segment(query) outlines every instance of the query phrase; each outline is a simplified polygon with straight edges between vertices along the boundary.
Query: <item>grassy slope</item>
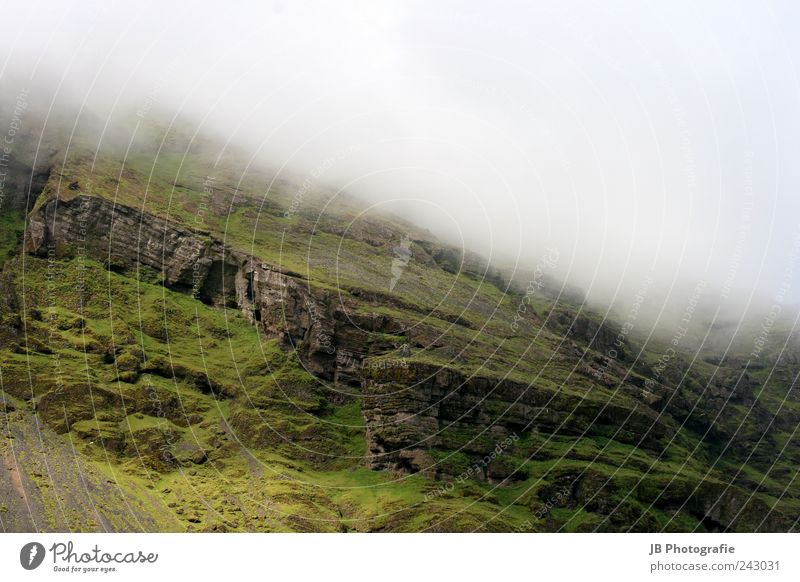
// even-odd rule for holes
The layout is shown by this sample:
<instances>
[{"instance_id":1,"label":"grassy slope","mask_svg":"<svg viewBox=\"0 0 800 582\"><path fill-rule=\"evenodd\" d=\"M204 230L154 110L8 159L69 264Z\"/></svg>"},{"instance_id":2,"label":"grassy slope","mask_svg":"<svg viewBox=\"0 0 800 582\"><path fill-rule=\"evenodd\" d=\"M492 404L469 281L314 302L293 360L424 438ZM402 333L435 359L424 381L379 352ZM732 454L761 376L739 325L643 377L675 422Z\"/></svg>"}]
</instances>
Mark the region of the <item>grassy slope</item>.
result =
<instances>
[{"instance_id":1,"label":"grassy slope","mask_svg":"<svg viewBox=\"0 0 800 582\"><path fill-rule=\"evenodd\" d=\"M154 528L224 530L468 530L483 527L496 530L611 529L637 523L636 528L690 530L699 525L689 513L645 506L641 500L670 487L691 487L704 481L710 453L684 430L661 458L606 438L570 438L531 434L506 454L505 461L524 468L529 478L502 489L472 479L455 483L451 489L419 476L395 476L366 470L362 461L365 443L358 402L340 407L325 405L324 390L272 341L262 337L234 310L217 310L153 284L154 275L144 272L135 277L109 273L96 264L71 261L55 263L28 257L8 263L27 306L26 336L3 346L3 391L20 411L35 405L48 427L69 441L95 471L112 475L136 496L153 490L172 513ZM319 216L325 197L310 193L288 218L294 190L279 184L268 190L269 176L250 169L239 184L242 168L233 158L214 166L214 156L201 148L184 159L180 141L167 144L154 165L150 146L135 148L123 167L113 155L95 159L79 147L52 178L43 196L72 192L66 186L76 183L77 191L105 197L220 236L227 243L308 277L310 284L338 292L358 287L397 299L397 305L363 309L385 312L442 340L412 358L497 377L505 376L593 399L636 406L624 390L599 385L575 372L575 356L565 357L564 337L541 326L555 306L538 295L518 332L509 327L520 299L476 277L452 274L412 258L393 292L388 289L394 245L408 232L424 240L427 236L400 220L385 216L356 223L343 240L341 234L358 212L358 204L345 198ZM744 484L763 483L757 495L772 503L780 496L789 462L785 456L771 471L744 465L739 478ZM575 499L558 495L558 485L579 475L601 493L593 497L588 488ZM705 481L727 483L742 463L723 460ZM457 451L434 452L456 470L468 467L466 458ZM598 502L618 509L611 524L596 510ZM780 503L795 507L795 491ZM448 323L453 317L462 317L469 326ZM201 379L207 376L215 381L212 390ZM48 517L47 528L64 526ZM627 495L633 487L640 495L635 499ZM76 520L69 527L89 528ZM657 352L643 357L655 361Z\"/></svg>"}]
</instances>

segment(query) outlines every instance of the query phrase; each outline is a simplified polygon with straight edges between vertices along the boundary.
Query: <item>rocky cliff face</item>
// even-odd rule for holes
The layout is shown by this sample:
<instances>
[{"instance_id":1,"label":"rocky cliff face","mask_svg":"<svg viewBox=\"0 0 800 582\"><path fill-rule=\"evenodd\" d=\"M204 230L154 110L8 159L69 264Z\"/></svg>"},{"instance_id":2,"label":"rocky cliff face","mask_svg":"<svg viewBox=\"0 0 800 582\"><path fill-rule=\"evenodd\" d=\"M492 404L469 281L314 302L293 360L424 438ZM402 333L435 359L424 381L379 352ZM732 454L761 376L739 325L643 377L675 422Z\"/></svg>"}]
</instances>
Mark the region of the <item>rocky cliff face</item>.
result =
<instances>
[{"instance_id":1,"label":"rocky cliff face","mask_svg":"<svg viewBox=\"0 0 800 582\"><path fill-rule=\"evenodd\" d=\"M745 494L760 487L741 478L744 487L723 485L714 478L676 480L652 468L673 436L680 440L690 430L747 458L755 441L764 443L757 459L769 471L778 441L744 429L717 414L730 402L744 409L757 427L781 423L791 432L797 417L771 418L754 395L760 384L742 368L716 361L713 382L705 369L686 375L687 364L676 356L660 375L657 361L637 363L637 350L617 327L562 305L548 317L531 316L531 325L551 338L536 345L565 381L533 377L539 359L510 378L499 379L489 371L477 371L468 356L459 359L462 338L482 333L475 321L440 309L424 314L412 296L348 285L336 291L227 245L214 236L68 187L58 199L47 193L29 213L24 249L36 257L81 257L132 277L126 279L135 287L137 275L215 307L235 308L266 337L278 339L324 387L313 386L297 417L283 418L278 406L294 407L307 396L305 384L281 402L266 384L269 373L254 373L245 399L232 378L220 382L222 365L210 370L172 363L164 354L144 357L134 336L123 346L83 340L77 347L105 357L115 371L91 388L95 403L87 402L88 383L68 382L62 390L47 392L30 399L40 419L56 432L70 431L89 442L102 439L105 448L122 456L144 458L148 467L165 474L179 466L194 468L229 463L228 440L273 453L291 442L291 457L325 470L357 450L350 459L361 459L366 435L365 464L372 469L422 474L448 483L420 479L428 502L465 474L483 484L535 483L541 467L556 458L546 486L532 487L522 504L551 521L546 505L589 510L621 529L634 522L650 503L666 514L689 511L707 529L756 528L768 510L762 500ZM9 273L0 275L0 344L39 357L53 353L51 346L21 341L20 298ZM416 240L425 252L418 257L431 270L458 271L458 255ZM357 446L327 429L343 410L357 415L360 407L364 429L348 415L346 424L357 437ZM207 398L192 408L158 383L176 378L193 394ZM186 450L178 432L187 425L207 431L208 438ZM222 426L208 426L207 411L223 397L230 412ZM499 318L486 343L515 340L507 321ZM430 347L445 350L454 342L452 363L418 357ZM400 317L433 315L440 328L410 325ZM792 524L779 515L765 523L770 530L788 530ZM52 325L81 331L86 323L77 314L73 323L54 320ZM134 415L171 421L167 431L148 425ZM27 375L9 395L25 399L29 390ZM202 336L211 340L227 337L219 324ZM135 438L119 427L133 413ZM639 527L658 531L664 524L644 521ZM1 400L0 407L12 411L20 403ZM443 339L440 329L447 325L458 331ZM238 325L255 338L251 328L237 316ZM65 401L70 404L70 423L64 420ZM157 382L151 389L143 380L145 376ZM648 377L661 378L651 386L644 381ZM92 264L96 280L103 270ZM356 460L343 473L364 463ZM171 441L169 458L161 455ZM290 360L275 351L276 361ZM558 529L555 520L542 527ZM161 395L154 407L151 394ZM216 490L215 475L208 490Z\"/></svg>"},{"instance_id":2,"label":"rocky cliff face","mask_svg":"<svg viewBox=\"0 0 800 582\"><path fill-rule=\"evenodd\" d=\"M451 368L409 360L382 366L364 366L364 361L424 340L417 331L402 332L403 326L387 315L369 312L369 305L386 305L399 300L354 290L335 294L313 285L298 273L285 272L251 255L230 248L206 233L191 230L159 218L100 198L78 194L71 197L51 198L40 202L30 214L25 243L25 251L40 256L81 256L103 262L110 270L123 271L152 270L168 288L190 294L209 305L237 308L269 338L279 338L285 348L296 350L305 369L331 387L327 400L336 405L351 400L353 391L335 389L350 385L361 397L367 444L367 463L371 468L442 475L448 465L434 462L431 450L460 450L472 460L484 458L503 440L534 432L578 436L601 436L658 452L666 436L676 431L670 416L658 414L654 408L634 402L625 407L616 399L598 398L589 390L582 396L535 381L528 383L466 374ZM551 325L600 352L614 348L623 360L630 346L611 326L601 326L583 317L570 321L567 315L559 312ZM485 477L499 482L514 476L515 468L494 461L487 465Z\"/></svg>"},{"instance_id":3,"label":"rocky cliff face","mask_svg":"<svg viewBox=\"0 0 800 582\"><path fill-rule=\"evenodd\" d=\"M187 229L170 222L125 206L115 205L106 199L83 195L68 198L52 198L39 205L29 216L24 250L36 256L77 256L102 262L109 269L120 272L137 270L143 267L154 271L167 288L191 294L208 305L238 307L252 323L259 325L268 336L281 338L286 345L298 348L317 374L325 378L333 377L335 363L332 358L334 333L330 307L326 297L312 292L299 275L284 273L250 255L232 249L204 233Z\"/></svg>"},{"instance_id":4,"label":"rocky cliff face","mask_svg":"<svg viewBox=\"0 0 800 582\"><path fill-rule=\"evenodd\" d=\"M626 420L624 412L613 406L602 407L590 401L578 402L542 388L472 376L468 378L453 370L412 362L382 366L363 366L364 360L399 348L409 339L399 334L401 325L385 315L365 314L358 306L381 302L382 298L359 295L332 298L329 292L312 287L301 275L284 272L252 256L230 248L202 232L193 231L164 220L98 197L79 195L42 201L30 215L24 249L35 256L82 256L103 262L110 270L129 271L145 268L154 271L166 287L192 294L209 305L236 307L269 337L279 338L287 349L296 349L306 369L326 382L359 388L363 398L363 413L368 443L368 466L410 472L427 471L432 464L426 450L438 447L462 447L470 455L481 458L495 447L495 441L536 429L579 435L583 427L613 426ZM651 442L664 432L662 424L643 413L628 419L630 434L647 433ZM336 404L349 398L335 389L329 398ZM502 478L509 476L494 470Z\"/></svg>"},{"instance_id":5,"label":"rocky cliff face","mask_svg":"<svg viewBox=\"0 0 800 582\"><path fill-rule=\"evenodd\" d=\"M181 228L169 222L111 202L102 198L78 195L70 198L52 198L41 203L29 216L25 242L25 251L38 256L78 256L102 262L111 270L125 270L146 267L159 272L163 284L171 288L193 292L207 303L225 304L236 297L235 280L242 258L229 252L219 243L202 234Z\"/></svg>"},{"instance_id":6,"label":"rocky cliff face","mask_svg":"<svg viewBox=\"0 0 800 582\"><path fill-rule=\"evenodd\" d=\"M510 436L521 436L532 431L553 434L580 436L591 433L657 451L670 428L668 421L645 408L631 410L614 403L595 400L588 393L583 398L552 388L507 380L497 381L463 374L433 365L416 364L365 373L363 407L370 447L368 461L372 467L426 472L434 463L424 452L431 448L461 450L477 461Z\"/></svg>"},{"instance_id":7,"label":"rocky cliff face","mask_svg":"<svg viewBox=\"0 0 800 582\"><path fill-rule=\"evenodd\" d=\"M285 347L297 351L306 369L322 380L353 386L362 386L363 359L400 347L405 340L399 335L394 342L390 335L400 327L385 315L357 313L357 301L339 297L335 303L328 292L311 287L299 274L285 273L255 257L230 248L204 233L190 230L154 216L92 196L78 195L43 200L30 214L24 243L26 252L39 256L78 256L102 262L110 269L120 272L151 269L168 288L191 294L207 304L237 308L269 337L279 338ZM335 392L332 400L347 398ZM371 334L381 334L378 341Z\"/></svg>"}]
</instances>

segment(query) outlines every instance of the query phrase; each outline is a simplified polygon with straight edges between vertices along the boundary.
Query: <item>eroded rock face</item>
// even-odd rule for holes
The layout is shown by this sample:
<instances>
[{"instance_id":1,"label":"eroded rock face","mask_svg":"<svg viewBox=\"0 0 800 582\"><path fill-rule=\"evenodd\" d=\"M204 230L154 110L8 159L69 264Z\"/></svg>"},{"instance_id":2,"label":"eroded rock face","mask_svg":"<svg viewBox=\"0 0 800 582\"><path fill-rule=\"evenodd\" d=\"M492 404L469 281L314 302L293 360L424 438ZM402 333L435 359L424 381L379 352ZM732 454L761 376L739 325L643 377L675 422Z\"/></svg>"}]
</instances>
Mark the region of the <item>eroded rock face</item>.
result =
<instances>
[{"instance_id":1,"label":"eroded rock face","mask_svg":"<svg viewBox=\"0 0 800 582\"><path fill-rule=\"evenodd\" d=\"M89 196L79 195L69 199L49 199L29 214L25 243L25 251L38 256L84 256L103 262L112 270L125 270L143 266L161 273L163 284L171 288L195 292L200 298L213 303L225 302L224 294L234 292L232 276L241 258L225 252L224 247L216 241L153 216L146 215L132 208L116 205L105 199ZM229 278L227 289L222 292L226 277Z\"/></svg>"},{"instance_id":2,"label":"eroded rock face","mask_svg":"<svg viewBox=\"0 0 800 582\"><path fill-rule=\"evenodd\" d=\"M575 435L590 431L626 442L656 449L669 427L648 408L635 409L558 390L474 376L466 377L457 371L429 364L407 363L380 368L362 367L365 358L395 350L414 337L404 338L400 323L383 314L366 314L357 307L381 303L381 297L332 295L311 285L299 275L286 273L252 256L229 248L211 237L100 198L78 195L70 199L51 199L43 202L30 214L25 249L36 255L72 256L82 254L105 263L111 270L134 271L143 266L157 272L165 286L191 294L211 305L236 307L269 337L280 339L286 348L296 350L307 370L322 380L360 388L370 467L408 472L441 472L429 455L432 449L457 450L476 460L490 454L501 441L534 430ZM500 482L515 470L494 462L483 477ZM579 325L579 333L612 342L613 336Z\"/></svg>"},{"instance_id":3,"label":"eroded rock face","mask_svg":"<svg viewBox=\"0 0 800 582\"><path fill-rule=\"evenodd\" d=\"M298 275L284 273L252 256L232 249L205 234L187 229L165 220L97 197L78 195L71 197L46 200L29 215L25 244L25 251L38 256L82 256L103 262L112 271L134 271L144 266L155 271L163 284L171 289L189 293L210 305L236 307L269 337L279 338L286 347L296 349L310 372L325 380L340 379L350 384L358 384L357 370L368 350L367 330L384 331L384 327L346 312L346 307L337 302L335 308L327 294L314 289Z\"/></svg>"},{"instance_id":4,"label":"eroded rock face","mask_svg":"<svg viewBox=\"0 0 800 582\"><path fill-rule=\"evenodd\" d=\"M623 442L658 450L670 429L666 419L645 408L631 410L613 402L603 402L563 391L515 382L469 376L433 365L411 363L406 367L397 367L366 375L363 387L363 410L368 436L368 463L372 468L427 472L431 461L424 454L427 449L436 448L461 451L477 460L496 449L497 444L512 436L520 436L534 430L550 433L579 436L591 429L592 435L603 434Z\"/></svg>"}]
</instances>

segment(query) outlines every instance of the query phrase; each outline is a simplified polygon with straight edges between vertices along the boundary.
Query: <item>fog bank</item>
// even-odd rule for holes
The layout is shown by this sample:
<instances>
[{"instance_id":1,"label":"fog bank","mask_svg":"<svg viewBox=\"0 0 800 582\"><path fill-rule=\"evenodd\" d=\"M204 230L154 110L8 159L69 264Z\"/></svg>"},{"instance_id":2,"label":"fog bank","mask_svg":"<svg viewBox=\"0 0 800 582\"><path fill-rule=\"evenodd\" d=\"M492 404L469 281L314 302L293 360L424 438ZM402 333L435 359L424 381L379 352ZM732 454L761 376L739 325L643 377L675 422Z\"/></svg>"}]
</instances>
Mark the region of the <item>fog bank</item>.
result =
<instances>
[{"instance_id":1,"label":"fog bank","mask_svg":"<svg viewBox=\"0 0 800 582\"><path fill-rule=\"evenodd\" d=\"M520 3L341 2L334 5L307 2L239 3L194 3L191 10L157 2L34 2L5 7L6 30L0 41L0 81L30 88L38 102L77 113L82 107L103 119L125 110L144 116L188 117L199 130L215 133L272 166L304 177L324 167L324 181L405 215L445 239L459 242L497 261L531 271L554 248L559 254L552 274L584 289L593 301L622 300L617 308L624 313L645 288L649 307L656 310L671 296L679 312L700 286L709 306L757 299L795 304L800 297L796 270L800 232L800 96L797 79L797 7L790 3L578 2L564 8Z\"/></svg>"}]
</instances>

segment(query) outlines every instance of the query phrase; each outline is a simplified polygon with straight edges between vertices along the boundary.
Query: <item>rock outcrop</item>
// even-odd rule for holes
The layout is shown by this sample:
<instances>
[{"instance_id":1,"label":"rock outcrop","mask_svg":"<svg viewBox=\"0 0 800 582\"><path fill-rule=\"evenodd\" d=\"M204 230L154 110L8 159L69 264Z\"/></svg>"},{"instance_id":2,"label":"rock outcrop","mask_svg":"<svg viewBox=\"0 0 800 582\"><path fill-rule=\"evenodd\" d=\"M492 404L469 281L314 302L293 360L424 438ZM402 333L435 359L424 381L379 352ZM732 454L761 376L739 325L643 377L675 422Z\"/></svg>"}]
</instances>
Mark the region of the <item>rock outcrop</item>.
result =
<instances>
[{"instance_id":1,"label":"rock outcrop","mask_svg":"<svg viewBox=\"0 0 800 582\"><path fill-rule=\"evenodd\" d=\"M415 471L425 469L425 449L443 444L454 431L441 431L442 426L452 425L468 431L483 431L490 423L493 434L504 435L544 425L555 429L562 424L553 408L547 408L545 393L509 383L498 384L482 377L465 381L455 372L415 365L364 368L363 359L397 349L407 340L398 333L402 326L384 314L366 314L356 308L361 304L378 302L378 298L362 297L357 294L332 301L327 291L315 288L297 274L284 272L257 258L228 247L204 233L188 229L157 217L93 196L79 195L41 200L30 214L24 249L37 256L81 256L102 262L111 270L121 272L151 269L164 286L193 295L207 304L237 308L269 337L278 338L287 349L295 349L307 370L324 381L361 388L364 401L363 407L371 467ZM491 443L479 437L467 447L475 455L481 454ZM332 400L345 398L336 390ZM411 375L402 379L397 374Z\"/></svg>"},{"instance_id":2,"label":"rock outcrop","mask_svg":"<svg viewBox=\"0 0 800 582\"><path fill-rule=\"evenodd\" d=\"M136 271L145 267L155 272L166 287L191 294L209 305L236 307L269 337L278 338L287 349L295 349L307 370L325 382L358 388L361 394L370 468L411 472L432 471L431 449L458 450L478 459L491 452L499 440L533 431L574 435L593 434L657 450L668 429L668 421L645 406L623 406L620 402L532 384L464 374L449 368L415 362L379 367L362 366L364 359L399 349L407 340L414 346L414 338L401 335L402 326L387 315L365 313L364 305L381 304L380 298L353 292L332 298L327 290L315 287L298 274L286 272L253 256L228 247L211 236L100 198L78 194L71 198L53 198L41 201L30 214L25 244L26 251L35 255L84 256L103 262L113 271ZM586 318L568 321L565 317L556 322L583 341L603 350L617 341L617 334L609 327L598 327ZM330 400L336 405L347 399L340 390L332 390ZM513 473L493 467L492 473L499 481Z\"/></svg>"},{"instance_id":3,"label":"rock outcrop","mask_svg":"<svg viewBox=\"0 0 800 582\"><path fill-rule=\"evenodd\" d=\"M405 368L400 366L365 374L363 389L363 408L369 444L368 463L372 468L428 472L434 466L424 452L429 449L459 450L478 460L496 448L497 443L511 436L521 436L531 431L578 436L589 433L659 451L670 429L668 421L647 408L626 408L616 402L598 400L589 395L579 396L573 392L514 381L464 375L454 370L427 364L410 363Z\"/></svg>"}]
</instances>

